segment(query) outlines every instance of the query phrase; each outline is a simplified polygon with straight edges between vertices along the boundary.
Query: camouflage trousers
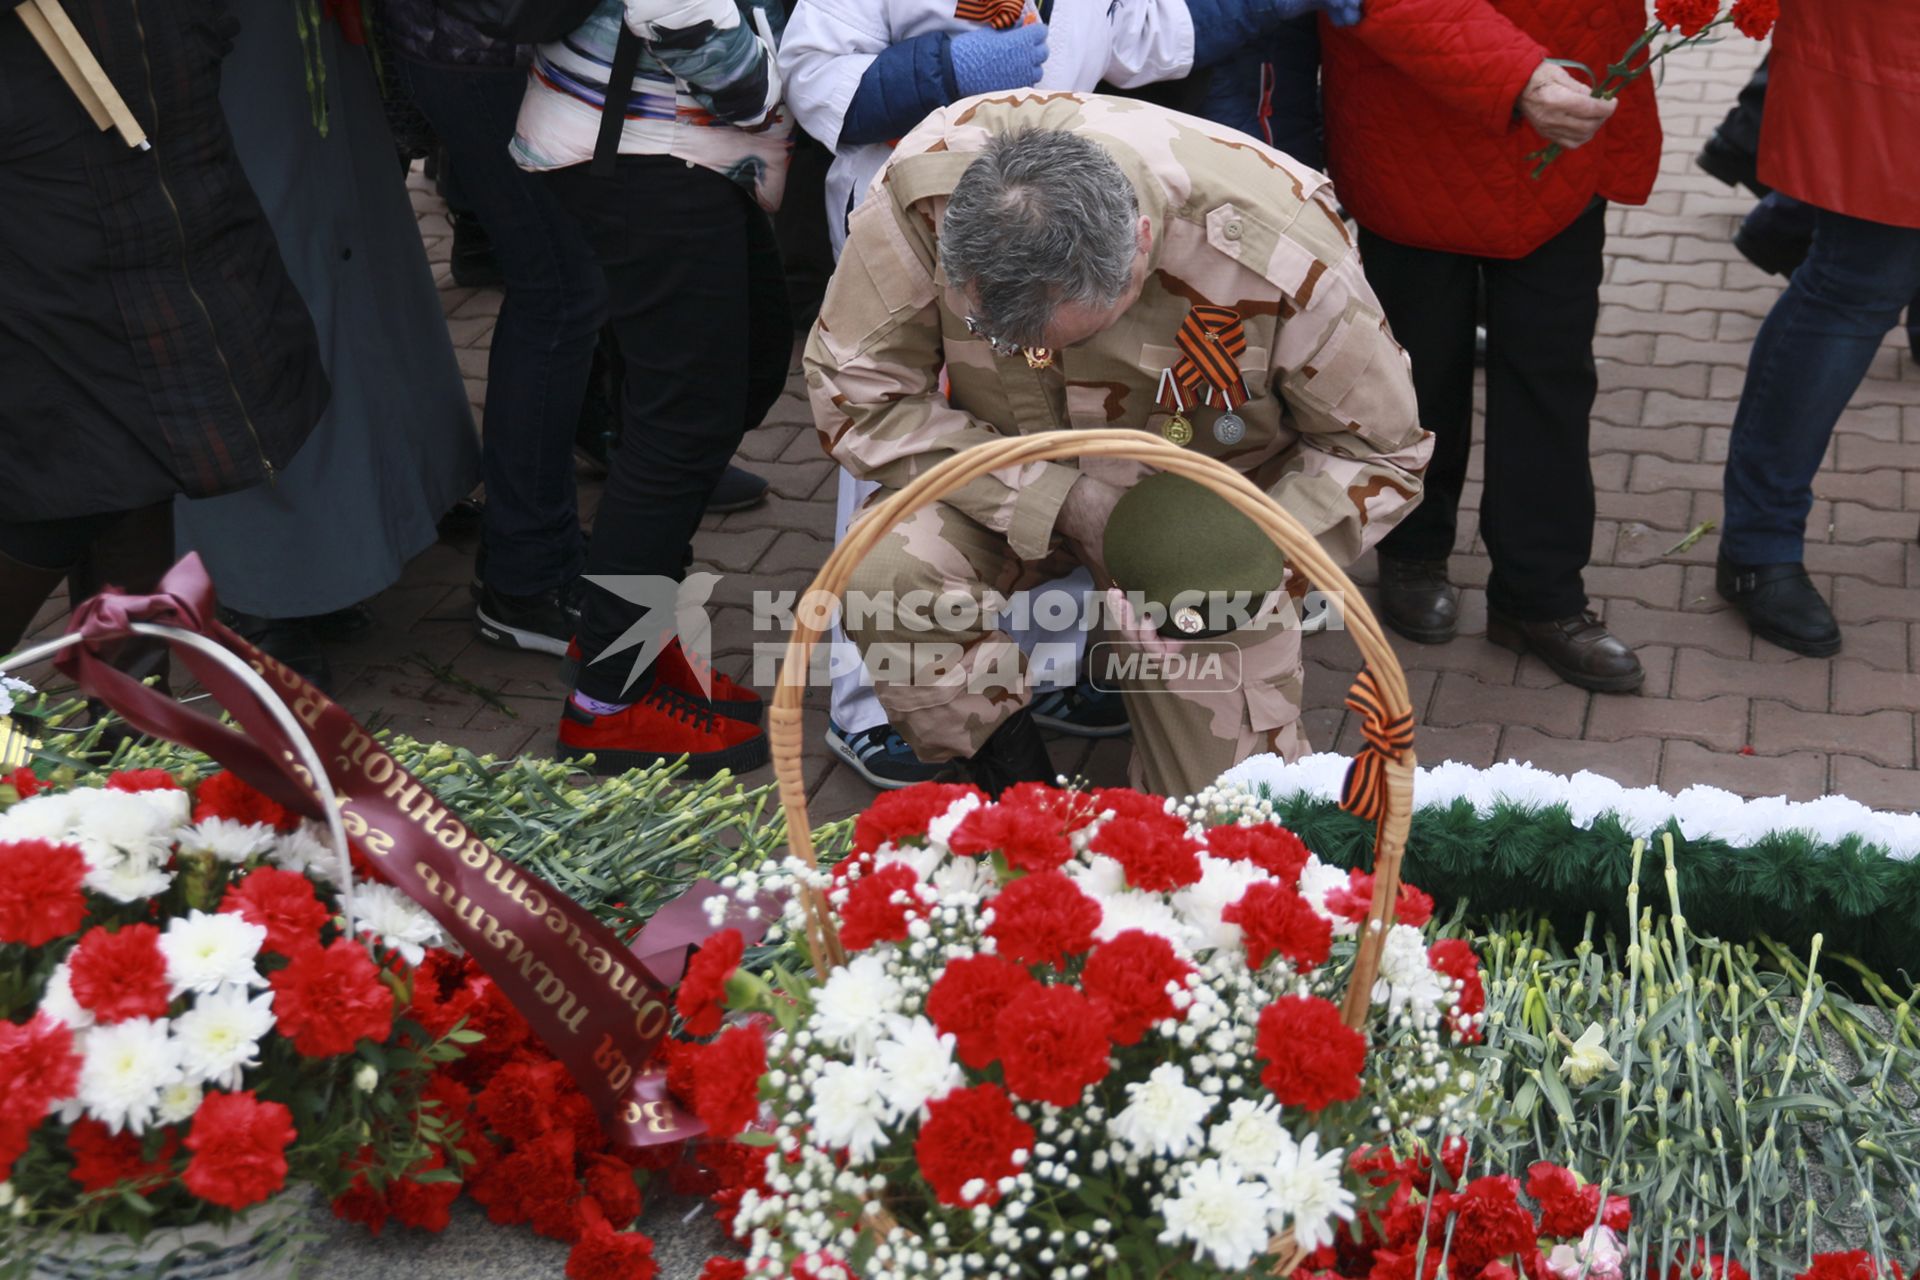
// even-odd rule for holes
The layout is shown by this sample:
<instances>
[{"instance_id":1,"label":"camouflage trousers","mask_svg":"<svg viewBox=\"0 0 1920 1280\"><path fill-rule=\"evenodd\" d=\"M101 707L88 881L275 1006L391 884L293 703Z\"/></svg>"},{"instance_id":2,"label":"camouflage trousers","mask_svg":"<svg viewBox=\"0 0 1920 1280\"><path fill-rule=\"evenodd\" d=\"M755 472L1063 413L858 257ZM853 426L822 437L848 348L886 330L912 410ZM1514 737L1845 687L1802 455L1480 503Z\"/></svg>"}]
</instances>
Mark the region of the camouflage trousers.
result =
<instances>
[{"instance_id":1,"label":"camouflage trousers","mask_svg":"<svg viewBox=\"0 0 1920 1280\"><path fill-rule=\"evenodd\" d=\"M1028 657L999 626L1004 601L1070 571L1078 561L1063 549L1036 563L1015 557L1005 538L945 504L935 503L890 530L856 570L849 585L845 630L860 650L890 721L923 760L937 761L972 756L1002 722L1029 703ZM1246 627L1213 639L1173 642L1114 615L1097 597L1100 629L1087 639L1087 672L1099 687L1121 691L1133 728L1132 785L1155 793L1178 796L1195 793L1248 755L1271 751L1291 760L1308 750L1300 722L1302 687L1301 635L1293 602L1277 590Z\"/></svg>"}]
</instances>

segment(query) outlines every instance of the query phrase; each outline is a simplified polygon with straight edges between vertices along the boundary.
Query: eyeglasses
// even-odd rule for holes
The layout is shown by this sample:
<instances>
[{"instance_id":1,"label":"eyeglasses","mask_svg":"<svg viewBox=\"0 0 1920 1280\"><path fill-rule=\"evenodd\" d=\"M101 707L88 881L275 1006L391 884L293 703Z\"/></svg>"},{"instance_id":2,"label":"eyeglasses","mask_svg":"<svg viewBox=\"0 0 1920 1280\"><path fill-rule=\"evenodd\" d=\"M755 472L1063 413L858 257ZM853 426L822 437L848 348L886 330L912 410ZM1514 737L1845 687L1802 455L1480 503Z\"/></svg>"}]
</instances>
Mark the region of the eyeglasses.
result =
<instances>
[{"instance_id":1,"label":"eyeglasses","mask_svg":"<svg viewBox=\"0 0 1920 1280\"><path fill-rule=\"evenodd\" d=\"M1045 369L1052 365L1054 357L1050 349L1042 347L1029 347L1002 339L986 332L986 324L975 316L969 315L963 320L970 335L983 338L995 356L1000 357L1024 356L1031 369Z\"/></svg>"}]
</instances>

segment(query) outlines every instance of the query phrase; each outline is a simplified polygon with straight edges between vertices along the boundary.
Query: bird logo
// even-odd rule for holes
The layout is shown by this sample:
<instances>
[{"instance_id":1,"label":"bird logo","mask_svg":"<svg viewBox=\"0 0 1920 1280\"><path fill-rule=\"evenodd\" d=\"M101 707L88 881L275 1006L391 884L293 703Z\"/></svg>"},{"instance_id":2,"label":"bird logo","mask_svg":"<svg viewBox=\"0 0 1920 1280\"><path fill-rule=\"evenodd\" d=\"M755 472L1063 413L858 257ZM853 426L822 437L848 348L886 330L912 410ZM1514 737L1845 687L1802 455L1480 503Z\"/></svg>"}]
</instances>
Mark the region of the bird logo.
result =
<instances>
[{"instance_id":1,"label":"bird logo","mask_svg":"<svg viewBox=\"0 0 1920 1280\"><path fill-rule=\"evenodd\" d=\"M598 663L630 649L635 651L626 687L629 691L677 636L704 696L711 696L711 623L706 606L721 575L699 571L688 573L683 581L652 575L586 575L585 581L642 610L640 617L608 647L589 661Z\"/></svg>"}]
</instances>

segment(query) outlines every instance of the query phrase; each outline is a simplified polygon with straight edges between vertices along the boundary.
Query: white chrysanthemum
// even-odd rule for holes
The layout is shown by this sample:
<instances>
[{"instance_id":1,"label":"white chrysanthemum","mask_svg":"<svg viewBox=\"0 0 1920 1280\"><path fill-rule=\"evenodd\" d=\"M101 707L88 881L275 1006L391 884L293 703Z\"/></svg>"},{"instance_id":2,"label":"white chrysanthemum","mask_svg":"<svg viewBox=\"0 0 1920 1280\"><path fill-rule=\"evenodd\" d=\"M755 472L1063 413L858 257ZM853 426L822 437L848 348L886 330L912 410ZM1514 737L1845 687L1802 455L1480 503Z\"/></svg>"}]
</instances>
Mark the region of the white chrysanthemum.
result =
<instances>
[{"instance_id":1,"label":"white chrysanthemum","mask_svg":"<svg viewBox=\"0 0 1920 1280\"><path fill-rule=\"evenodd\" d=\"M172 1030L183 1072L191 1080L228 1090L239 1089L245 1068L258 1065L259 1041L275 1027L272 992L251 996L246 988L229 986L198 998L191 1009L174 1020Z\"/></svg>"},{"instance_id":2,"label":"white chrysanthemum","mask_svg":"<svg viewBox=\"0 0 1920 1280\"><path fill-rule=\"evenodd\" d=\"M1147 1080L1126 1085L1129 1104L1108 1122L1112 1134L1139 1155L1183 1156L1199 1148L1205 1139L1204 1121L1212 1107L1212 1098L1187 1084L1181 1066L1165 1062L1154 1069Z\"/></svg>"},{"instance_id":3,"label":"white chrysanthemum","mask_svg":"<svg viewBox=\"0 0 1920 1280\"><path fill-rule=\"evenodd\" d=\"M1421 1011L1443 1002L1448 994L1441 978L1430 965L1424 936L1418 928L1396 923L1389 931L1382 953L1378 980L1375 985L1372 999L1377 1003L1385 1002L1394 1013L1408 1007Z\"/></svg>"},{"instance_id":4,"label":"white chrysanthemum","mask_svg":"<svg viewBox=\"0 0 1920 1280\"><path fill-rule=\"evenodd\" d=\"M926 1104L965 1084L963 1074L953 1059L955 1036L941 1033L925 1017L897 1019L887 1039L879 1043L873 1061L884 1073L883 1094L894 1117L917 1116Z\"/></svg>"},{"instance_id":5,"label":"white chrysanthemum","mask_svg":"<svg viewBox=\"0 0 1920 1280\"><path fill-rule=\"evenodd\" d=\"M967 794L952 802L943 813L932 820L928 828L928 842L942 852L949 848L953 832L968 815L983 804L981 797L973 794Z\"/></svg>"},{"instance_id":6,"label":"white chrysanthemum","mask_svg":"<svg viewBox=\"0 0 1920 1280\"><path fill-rule=\"evenodd\" d=\"M883 1095L887 1077L878 1067L862 1059L851 1063L829 1062L820 1070L808 1114L812 1129L810 1138L830 1148L845 1148L856 1163L870 1160L876 1148L886 1142L885 1121L887 1105Z\"/></svg>"},{"instance_id":7,"label":"white chrysanthemum","mask_svg":"<svg viewBox=\"0 0 1920 1280\"><path fill-rule=\"evenodd\" d=\"M162 1125L183 1123L197 1113L205 1092L200 1084L182 1080L166 1086L160 1091L160 1100L154 1119Z\"/></svg>"},{"instance_id":8,"label":"white chrysanthemum","mask_svg":"<svg viewBox=\"0 0 1920 1280\"><path fill-rule=\"evenodd\" d=\"M40 1011L75 1030L79 1030L92 1026L95 1020L94 1013L77 1003L71 988L71 957L62 961L50 975L40 1005Z\"/></svg>"},{"instance_id":9,"label":"white chrysanthemum","mask_svg":"<svg viewBox=\"0 0 1920 1280\"><path fill-rule=\"evenodd\" d=\"M1241 926L1224 922L1220 917L1224 909L1240 899L1252 884L1267 878L1266 873L1254 863L1203 856L1201 881L1174 894L1171 902L1202 950L1239 949L1242 944Z\"/></svg>"},{"instance_id":10,"label":"white chrysanthemum","mask_svg":"<svg viewBox=\"0 0 1920 1280\"><path fill-rule=\"evenodd\" d=\"M1354 921L1335 915L1325 907L1325 898L1330 891L1347 886L1351 882L1348 872L1338 867L1322 863L1317 856L1310 854L1302 870L1299 883L1299 893L1317 913L1331 922L1333 934L1338 937L1356 935L1358 927Z\"/></svg>"},{"instance_id":11,"label":"white chrysanthemum","mask_svg":"<svg viewBox=\"0 0 1920 1280\"><path fill-rule=\"evenodd\" d=\"M1127 885L1124 867L1115 859L1103 854L1089 853L1065 867L1066 873L1085 894L1099 900L1127 891Z\"/></svg>"},{"instance_id":12,"label":"white chrysanthemum","mask_svg":"<svg viewBox=\"0 0 1920 1280\"><path fill-rule=\"evenodd\" d=\"M132 859L123 859L89 871L83 881L85 887L124 904L142 901L163 894L172 884L173 874L160 867Z\"/></svg>"},{"instance_id":13,"label":"white chrysanthemum","mask_svg":"<svg viewBox=\"0 0 1920 1280\"><path fill-rule=\"evenodd\" d=\"M214 817L181 829L175 836L182 852L210 854L222 862L238 864L267 851L275 842L276 832L270 825L259 823L243 823L229 819Z\"/></svg>"},{"instance_id":14,"label":"white chrysanthemum","mask_svg":"<svg viewBox=\"0 0 1920 1280\"><path fill-rule=\"evenodd\" d=\"M151 866L165 862L172 852L174 825L167 822L162 811L136 793L102 789L82 789L69 793L77 803L72 815L72 838L94 865L103 866L123 859Z\"/></svg>"},{"instance_id":15,"label":"white chrysanthemum","mask_svg":"<svg viewBox=\"0 0 1920 1280\"><path fill-rule=\"evenodd\" d=\"M1274 1206L1271 1194L1264 1182L1244 1180L1236 1168L1210 1158L1193 1165L1180 1176L1177 1193L1165 1199L1160 1206L1166 1227L1158 1239L1171 1245L1192 1244L1196 1263L1208 1254L1219 1268L1229 1272L1243 1272L1264 1252L1270 1240L1269 1221Z\"/></svg>"},{"instance_id":16,"label":"white chrysanthemum","mask_svg":"<svg viewBox=\"0 0 1920 1280\"><path fill-rule=\"evenodd\" d=\"M816 993L811 1029L831 1046L869 1056L887 1029L892 1016L899 1011L904 994L881 955L859 955L834 972Z\"/></svg>"},{"instance_id":17,"label":"white chrysanthemum","mask_svg":"<svg viewBox=\"0 0 1920 1280\"><path fill-rule=\"evenodd\" d=\"M167 1019L134 1018L92 1029L87 1035L77 1097L85 1112L117 1134L125 1127L139 1134L152 1121L163 1100L163 1092L182 1078Z\"/></svg>"},{"instance_id":18,"label":"white chrysanthemum","mask_svg":"<svg viewBox=\"0 0 1920 1280\"><path fill-rule=\"evenodd\" d=\"M447 941L438 922L401 891L390 885L373 883L355 886L352 898L356 932L373 934L398 953L408 964L416 966L423 962L426 947L440 947Z\"/></svg>"},{"instance_id":19,"label":"white chrysanthemum","mask_svg":"<svg viewBox=\"0 0 1920 1280\"><path fill-rule=\"evenodd\" d=\"M65 840L73 830L73 815L76 808L74 795L91 793L43 793L17 802L0 815L0 841L51 840Z\"/></svg>"},{"instance_id":20,"label":"white chrysanthemum","mask_svg":"<svg viewBox=\"0 0 1920 1280\"><path fill-rule=\"evenodd\" d=\"M30 695L36 691L29 683L11 676L0 675L0 716L10 715L15 705L15 698Z\"/></svg>"},{"instance_id":21,"label":"white chrysanthemum","mask_svg":"<svg viewBox=\"0 0 1920 1280\"><path fill-rule=\"evenodd\" d=\"M1228 1117L1213 1126L1208 1135L1208 1146L1213 1152L1242 1169L1255 1174L1267 1174L1277 1166L1283 1153L1291 1148L1292 1140L1280 1124L1277 1105L1271 1097L1257 1100L1237 1099L1230 1103Z\"/></svg>"},{"instance_id":22,"label":"white chrysanthemum","mask_svg":"<svg viewBox=\"0 0 1920 1280\"><path fill-rule=\"evenodd\" d=\"M1124 891L1096 899L1103 915L1094 937L1101 941L1107 941L1128 930L1139 930L1165 938L1181 956L1192 956L1193 936L1183 919L1160 895L1134 891Z\"/></svg>"},{"instance_id":23,"label":"white chrysanthemum","mask_svg":"<svg viewBox=\"0 0 1920 1280\"><path fill-rule=\"evenodd\" d=\"M1266 1177L1273 1194L1274 1213L1272 1227L1276 1234L1290 1225L1296 1245L1309 1251L1333 1243L1335 1220L1351 1220L1354 1215L1354 1195L1342 1184L1343 1151L1337 1148L1322 1154L1317 1151L1318 1135L1310 1134L1299 1144L1283 1132L1283 1146L1279 1159Z\"/></svg>"},{"instance_id":24,"label":"white chrysanthemum","mask_svg":"<svg viewBox=\"0 0 1920 1280\"><path fill-rule=\"evenodd\" d=\"M158 944L166 960L174 996L186 992L211 993L226 984L260 986L267 985L254 963L268 930L233 913L211 914L196 910L170 921Z\"/></svg>"},{"instance_id":25,"label":"white chrysanthemum","mask_svg":"<svg viewBox=\"0 0 1920 1280\"><path fill-rule=\"evenodd\" d=\"M162 829L172 832L189 824L191 816L191 798L185 790L178 787L156 787L129 793L157 813L157 820Z\"/></svg>"},{"instance_id":26,"label":"white chrysanthemum","mask_svg":"<svg viewBox=\"0 0 1920 1280\"><path fill-rule=\"evenodd\" d=\"M303 821L294 831L280 835L269 852L269 858L281 868L307 875L314 879L337 885L340 881L340 864L338 854L324 825L311 821Z\"/></svg>"}]
</instances>

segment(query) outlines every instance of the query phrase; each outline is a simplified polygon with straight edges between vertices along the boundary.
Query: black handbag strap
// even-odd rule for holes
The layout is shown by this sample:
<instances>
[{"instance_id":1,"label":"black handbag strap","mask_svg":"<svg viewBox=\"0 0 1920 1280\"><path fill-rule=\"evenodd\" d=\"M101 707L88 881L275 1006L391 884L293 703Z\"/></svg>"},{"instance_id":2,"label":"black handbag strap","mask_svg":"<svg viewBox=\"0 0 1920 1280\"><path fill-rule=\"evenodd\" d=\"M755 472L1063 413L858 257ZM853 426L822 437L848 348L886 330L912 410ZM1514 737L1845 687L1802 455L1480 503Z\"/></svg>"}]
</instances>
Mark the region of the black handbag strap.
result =
<instances>
[{"instance_id":1,"label":"black handbag strap","mask_svg":"<svg viewBox=\"0 0 1920 1280\"><path fill-rule=\"evenodd\" d=\"M642 38L623 21L612 61L607 88L603 100L602 119L589 172L598 179L613 176L634 78L643 44Z\"/></svg>"}]
</instances>

